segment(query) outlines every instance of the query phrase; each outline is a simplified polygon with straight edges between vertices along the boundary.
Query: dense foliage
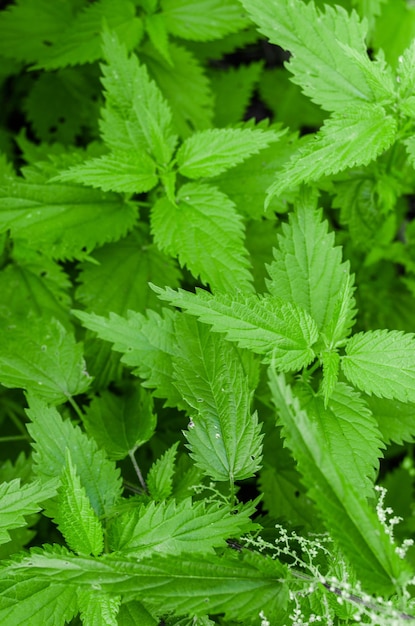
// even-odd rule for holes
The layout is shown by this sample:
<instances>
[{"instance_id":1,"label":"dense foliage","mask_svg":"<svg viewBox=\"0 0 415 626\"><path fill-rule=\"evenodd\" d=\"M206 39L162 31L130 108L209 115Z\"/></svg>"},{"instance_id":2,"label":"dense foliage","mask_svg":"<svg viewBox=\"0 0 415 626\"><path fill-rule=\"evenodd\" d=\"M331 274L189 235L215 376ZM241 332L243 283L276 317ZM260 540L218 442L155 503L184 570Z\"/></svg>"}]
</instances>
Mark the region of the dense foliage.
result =
<instances>
[{"instance_id":1,"label":"dense foliage","mask_svg":"<svg viewBox=\"0 0 415 626\"><path fill-rule=\"evenodd\" d=\"M0 114L0 623L4 626L256 625L267 626L362 623L389 626L415 621L414 477L415 405L415 6L404 0L339 0L328 5L317 0L17 0L3 3L0 19L0 79L3 105Z\"/></svg>"}]
</instances>

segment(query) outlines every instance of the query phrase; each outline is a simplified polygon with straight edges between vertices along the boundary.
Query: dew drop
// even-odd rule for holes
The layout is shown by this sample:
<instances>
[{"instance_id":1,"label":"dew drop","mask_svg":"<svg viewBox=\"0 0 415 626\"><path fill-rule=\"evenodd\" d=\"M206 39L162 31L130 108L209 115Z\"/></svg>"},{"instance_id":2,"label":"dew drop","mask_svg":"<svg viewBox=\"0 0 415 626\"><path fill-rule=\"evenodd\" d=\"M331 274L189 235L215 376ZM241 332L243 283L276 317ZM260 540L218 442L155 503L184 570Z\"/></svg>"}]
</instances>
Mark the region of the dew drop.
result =
<instances>
[{"instance_id":1,"label":"dew drop","mask_svg":"<svg viewBox=\"0 0 415 626\"><path fill-rule=\"evenodd\" d=\"M201 398L197 398L197 402L200 403L204 402L203 401L203 399Z\"/></svg>"},{"instance_id":2,"label":"dew drop","mask_svg":"<svg viewBox=\"0 0 415 626\"><path fill-rule=\"evenodd\" d=\"M195 424L191 418L188 424L188 428L191 429L195 427Z\"/></svg>"},{"instance_id":3,"label":"dew drop","mask_svg":"<svg viewBox=\"0 0 415 626\"><path fill-rule=\"evenodd\" d=\"M221 436L218 432L217 434L216 432L215 437L217 439L221 438Z\"/></svg>"},{"instance_id":4,"label":"dew drop","mask_svg":"<svg viewBox=\"0 0 415 626\"><path fill-rule=\"evenodd\" d=\"M41 347L41 351L44 352L48 351L47 350L47 346L46 345L42 345Z\"/></svg>"}]
</instances>

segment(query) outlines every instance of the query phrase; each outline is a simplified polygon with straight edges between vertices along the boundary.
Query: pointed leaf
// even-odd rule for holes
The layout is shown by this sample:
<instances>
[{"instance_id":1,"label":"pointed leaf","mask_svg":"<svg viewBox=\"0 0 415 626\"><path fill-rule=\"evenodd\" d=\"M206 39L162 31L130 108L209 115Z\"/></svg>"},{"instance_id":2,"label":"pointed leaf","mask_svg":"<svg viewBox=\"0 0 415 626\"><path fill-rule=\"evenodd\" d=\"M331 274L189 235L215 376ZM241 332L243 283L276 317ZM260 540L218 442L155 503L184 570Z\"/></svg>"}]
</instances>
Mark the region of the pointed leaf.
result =
<instances>
[{"instance_id":1,"label":"pointed leaf","mask_svg":"<svg viewBox=\"0 0 415 626\"><path fill-rule=\"evenodd\" d=\"M0 381L4 386L12 388L22 388L32 392L51 403L60 404L67 401L70 397L85 392L89 387L91 380L86 368L81 344L76 344L74 335L66 330L58 321L48 319L44 320L34 318L28 326L27 320L8 325L4 320L0 324L2 331L2 346L0 350Z\"/></svg>"},{"instance_id":2,"label":"pointed leaf","mask_svg":"<svg viewBox=\"0 0 415 626\"><path fill-rule=\"evenodd\" d=\"M327 406L335 387L339 376L340 358L339 354L337 352L325 351L321 354L320 358L323 369L323 379L321 385L321 392L324 398L325 408Z\"/></svg>"},{"instance_id":3,"label":"pointed leaf","mask_svg":"<svg viewBox=\"0 0 415 626\"><path fill-rule=\"evenodd\" d=\"M137 626L138 623L141 626L159 626L159 621L152 617L142 604L136 601L127 602L122 604L118 615L118 623L124 626Z\"/></svg>"},{"instance_id":4,"label":"pointed leaf","mask_svg":"<svg viewBox=\"0 0 415 626\"><path fill-rule=\"evenodd\" d=\"M125 234L137 221L137 213L135 205L112 193L105 194L101 191L69 183L49 183L49 177L30 171L30 181L21 178L7 179L0 187L0 233L10 229L13 236L25 239L49 257L63 259L84 257L97 245L116 240ZM29 167L24 174L29 175ZM89 226L95 224L93 229Z\"/></svg>"},{"instance_id":5,"label":"pointed leaf","mask_svg":"<svg viewBox=\"0 0 415 626\"><path fill-rule=\"evenodd\" d=\"M327 447L326 437L315 418L300 407L300 403L286 383L282 374L277 376L270 367L269 373L272 396L278 412L279 422L283 427L283 434L296 460L309 494L320 511L325 524L358 574L370 590L377 593L392 592L398 580L402 582L408 577L408 567L396 554L388 536L366 499L355 485L344 478L341 458L333 454Z\"/></svg>"},{"instance_id":6,"label":"pointed leaf","mask_svg":"<svg viewBox=\"0 0 415 626\"><path fill-rule=\"evenodd\" d=\"M28 622L28 615L33 624L44 624L50 626L64 626L70 622L77 612L76 587L63 582L51 585L49 580L35 580L29 575L18 581L11 579L0 582L0 619L3 626L26 626Z\"/></svg>"},{"instance_id":7,"label":"pointed leaf","mask_svg":"<svg viewBox=\"0 0 415 626\"><path fill-rule=\"evenodd\" d=\"M73 18L73 3L67 0L60 2L59 6L53 5L47 0L26 0L17 4L9 5L0 14L0 55L30 63L42 58L50 46L56 44Z\"/></svg>"},{"instance_id":8,"label":"pointed leaf","mask_svg":"<svg viewBox=\"0 0 415 626\"><path fill-rule=\"evenodd\" d=\"M250 406L253 389L248 374L250 364L246 355L217 335L212 334L210 329L190 319L187 324L185 315L184 323L177 326L177 339L183 349L183 356L175 361L175 385L183 397L191 407L188 412L191 417L186 435L193 460L212 480L233 482L251 477L260 469L262 454L262 436L256 412L252 415Z\"/></svg>"},{"instance_id":9,"label":"pointed leaf","mask_svg":"<svg viewBox=\"0 0 415 626\"><path fill-rule=\"evenodd\" d=\"M66 449L68 449L83 487L97 516L108 514L120 496L121 490L121 483L119 473L114 463L108 460L102 450L99 450L95 442L91 439L69 420L63 420L56 409L49 407L42 401L32 397L29 401L30 408L27 413L32 422L27 426L29 433L34 440L34 471L43 479L60 476L65 466L66 460Z\"/></svg>"},{"instance_id":10,"label":"pointed leaf","mask_svg":"<svg viewBox=\"0 0 415 626\"><path fill-rule=\"evenodd\" d=\"M164 310L163 317L154 312L148 312L148 320L144 315L131 311L127 314L127 318L112 314L107 318L79 311L74 312L86 327L97 333L99 337L114 344L113 349L123 353L122 362L136 369L132 371L145 380L144 386L156 389L154 396L165 398L168 406L176 406L180 408L187 408L187 404L183 400L173 384L173 365L172 358L181 352L175 340L174 315L171 311Z\"/></svg>"},{"instance_id":11,"label":"pointed leaf","mask_svg":"<svg viewBox=\"0 0 415 626\"><path fill-rule=\"evenodd\" d=\"M182 144L177 153L177 160L180 172L183 176L193 179L204 177L212 177L220 174L228 169L237 165L253 155L268 147L271 143L278 141L283 132L266 131L259 129L241 128L239 129L213 129L195 133Z\"/></svg>"},{"instance_id":12,"label":"pointed leaf","mask_svg":"<svg viewBox=\"0 0 415 626\"><path fill-rule=\"evenodd\" d=\"M403 402L415 402L415 335L400 331L377 330L355 334L346 344L346 355L341 358L341 366L345 375L354 385L368 394L390 399L394 398Z\"/></svg>"},{"instance_id":13,"label":"pointed leaf","mask_svg":"<svg viewBox=\"0 0 415 626\"><path fill-rule=\"evenodd\" d=\"M322 210L315 211L309 206L301 205L289 216L289 223L282 226L283 234L278 236L278 249L274 250L274 261L268 268L270 279L266 282L270 293L303 308L316 321L319 331L324 334L329 345L335 344L346 336L353 322L355 298L350 297L349 301L345 302L345 320L340 320L343 311L338 304L350 279L348 262L342 262L342 249L334 245L334 233L328 233L328 222L322 219Z\"/></svg>"},{"instance_id":14,"label":"pointed leaf","mask_svg":"<svg viewBox=\"0 0 415 626\"><path fill-rule=\"evenodd\" d=\"M4 482L0 484L0 544L7 543L10 539L9 530L25 526L26 524L25 516L38 512L42 508L40 503L45 500L54 496L58 485L56 480L51 480L40 484L38 481L21 486L20 479L17 478L9 482Z\"/></svg>"},{"instance_id":15,"label":"pointed leaf","mask_svg":"<svg viewBox=\"0 0 415 626\"><path fill-rule=\"evenodd\" d=\"M174 501L154 502L126 512L116 519L109 528L109 538L112 549L127 556L142 559L155 553L174 554L206 554L214 552L213 547L225 547L227 538L240 535L256 527L249 517L256 508L250 504L242 506L239 511L222 502L207 504L202 501L192 503L190 497L178 503Z\"/></svg>"},{"instance_id":16,"label":"pointed leaf","mask_svg":"<svg viewBox=\"0 0 415 626\"><path fill-rule=\"evenodd\" d=\"M317 9L314 2L306 3L301 0L242 0L242 4L248 11L254 22L258 24L261 32L269 38L271 42L289 50L292 55L287 67L294 74L293 81L302 87L303 92L315 102L327 110L340 112L354 104L364 104L394 97L394 84L390 71L380 76L374 63L369 61L365 39L367 30L366 22L361 22L356 12L348 14L343 7L325 5L324 13Z\"/></svg>"},{"instance_id":17,"label":"pointed leaf","mask_svg":"<svg viewBox=\"0 0 415 626\"><path fill-rule=\"evenodd\" d=\"M117 619L121 601L121 597L103 593L97 590L91 589L81 589L77 591L78 604L83 626L119 626L120 623Z\"/></svg>"},{"instance_id":18,"label":"pointed leaf","mask_svg":"<svg viewBox=\"0 0 415 626\"><path fill-rule=\"evenodd\" d=\"M176 442L156 461L154 462L149 471L146 478L146 482L149 493L152 499L157 502L167 499L171 496L173 485L173 478L175 470L175 464L178 446L178 442Z\"/></svg>"},{"instance_id":19,"label":"pointed leaf","mask_svg":"<svg viewBox=\"0 0 415 626\"><path fill-rule=\"evenodd\" d=\"M179 286L181 275L176 263L165 255L154 245L146 234L136 230L124 239L114 243L107 244L94 252L93 257L97 264L87 260L79 265L80 273L78 279L79 286L76 291L76 298L88 309L96 314L105 315L111 312L126 316L128 310L139 311L143 313L148 309L155 309L160 308L160 303L152 290L148 288L149 280L157 284L164 284L174 287Z\"/></svg>"},{"instance_id":20,"label":"pointed leaf","mask_svg":"<svg viewBox=\"0 0 415 626\"><path fill-rule=\"evenodd\" d=\"M177 556L156 556L149 560L140 560L111 556L98 559L90 557L80 557L58 548L33 553L0 569L0 621L6 626L17 626L25 622L13 621L13 614L18 613L25 615L36 606L37 595L51 595L55 598L66 588L66 598L75 586L89 589L92 584L112 594L127 593L157 609L180 615L211 614L225 614L227 619L250 619L266 607L267 618L277 623L288 600L288 590L283 581L287 575L286 568L276 561L264 556L247 553L242 559L231 555L219 557L213 555ZM60 626L64 623L45 619L44 623Z\"/></svg>"},{"instance_id":21,"label":"pointed leaf","mask_svg":"<svg viewBox=\"0 0 415 626\"><path fill-rule=\"evenodd\" d=\"M150 75L155 79L160 89L169 103L172 113L172 117L175 130L183 137L189 136L196 130L201 130L211 126L213 115L213 98L208 80L204 72L204 68L194 55L187 49L171 42L169 48L171 63L167 62L155 49L149 46L144 46L140 52L140 56L146 64ZM189 99L189 85L192 85L192 97Z\"/></svg>"},{"instance_id":22,"label":"pointed leaf","mask_svg":"<svg viewBox=\"0 0 415 626\"><path fill-rule=\"evenodd\" d=\"M402 445L404 441L412 443L415 439L415 407L414 403L401 402L394 399L379 398L375 396L365 396L365 400L378 423L379 429L386 444L388 445L392 442Z\"/></svg>"},{"instance_id":23,"label":"pointed leaf","mask_svg":"<svg viewBox=\"0 0 415 626\"><path fill-rule=\"evenodd\" d=\"M110 154L89 160L77 166L73 166L59 174L54 180L74 182L108 191L134 193L142 193L148 191L157 185L158 179L155 162L144 152L137 152L131 153L115 151Z\"/></svg>"},{"instance_id":24,"label":"pointed leaf","mask_svg":"<svg viewBox=\"0 0 415 626\"><path fill-rule=\"evenodd\" d=\"M292 304L276 298L252 296L218 294L214 296L200 289L194 294L181 290L175 291L169 288L163 289L152 286L161 299L169 302L173 305L184 309L205 323L212 325L212 330L226 334L226 338L237 343L240 347L247 348L258 354L264 354L266 363L271 361L283 371L296 371L308 365L315 356L312 347L318 338L318 331L315 322L306 312Z\"/></svg>"},{"instance_id":25,"label":"pointed leaf","mask_svg":"<svg viewBox=\"0 0 415 626\"><path fill-rule=\"evenodd\" d=\"M173 256L177 256L181 265L186 265L195 277L199 276L204 283L209 283L212 289L222 291L252 291L252 278L248 269L249 263L243 241L244 230L242 220L229 198L215 188L205 184L190 183L182 186L177 195L177 205L172 204L167 198L159 199L153 207L151 217L151 227L156 244L165 252Z\"/></svg>"},{"instance_id":26,"label":"pointed leaf","mask_svg":"<svg viewBox=\"0 0 415 626\"><path fill-rule=\"evenodd\" d=\"M310 141L299 151L289 161L268 190L268 202L274 194L280 195L288 188L295 187L302 182L319 181L322 177L340 172L354 166L367 165L390 147L395 140L397 127L395 118L386 114L384 109L378 105L366 106L362 105L358 108L348 107L346 113L336 115L326 121L321 130L315 135L316 141Z\"/></svg>"},{"instance_id":27,"label":"pointed leaf","mask_svg":"<svg viewBox=\"0 0 415 626\"><path fill-rule=\"evenodd\" d=\"M102 137L109 147L115 151L132 152L149 152L159 165L164 166L170 162L177 139L171 128L171 112L158 87L149 77L145 66L139 64L137 57L133 53L129 58L125 48L113 33L105 32L103 36L104 43L103 50L107 64L101 66L105 77L102 80L105 88L106 104L101 125Z\"/></svg>"},{"instance_id":28,"label":"pointed leaf","mask_svg":"<svg viewBox=\"0 0 415 626\"><path fill-rule=\"evenodd\" d=\"M376 420L361 397L351 388L343 383L336 383L326 408L321 397L312 395L311 389L301 393L301 404L325 441L325 449L341 470L345 481L355 487L361 494L369 499L374 497L373 486L379 467L379 459L382 455L383 444Z\"/></svg>"},{"instance_id":29,"label":"pointed leaf","mask_svg":"<svg viewBox=\"0 0 415 626\"><path fill-rule=\"evenodd\" d=\"M70 452L67 447L65 464L61 476L61 484L58 491L57 511L54 520L70 548L79 554L89 554L98 555L103 551L104 543L103 528L91 505L90 501L73 464Z\"/></svg>"},{"instance_id":30,"label":"pointed leaf","mask_svg":"<svg viewBox=\"0 0 415 626\"><path fill-rule=\"evenodd\" d=\"M224 36L242 29L249 25L249 21L244 15L238 2L233 0L161 0L161 8L163 19L169 32L178 37L195 41L206 41L218 39ZM208 14L210 20L205 20Z\"/></svg>"},{"instance_id":31,"label":"pointed leaf","mask_svg":"<svg viewBox=\"0 0 415 626\"><path fill-rule=\"evenodd\" d=\"M88 434L94 438L100 448L104 449L110 459L115 460L122 459L151 438L154 433L156 422L156 417L153 412L153 404L150 396L143 388L136 387L131 389L126 389L122 397L105 390L92 400L84 415L84 424Z\"/></svg>"},{"instance_id":32,"label":"pointed leaf","mask_svg":"<svg viewBox=\"0 0 415 626\"><path fill-rule=\"evenodd\" d=\"M98 0L92 4L87 4L77 14L68 26L64 29L55 45L49 48L45 47L45 53L35 68L55 69L61 67L91 63L101 58L101 32L103 24L117 35L129 49L133 48L138 42L142 33L142 24L140 19L136 16L134 3L128 0Z\"/></svg>"}]
</instances>

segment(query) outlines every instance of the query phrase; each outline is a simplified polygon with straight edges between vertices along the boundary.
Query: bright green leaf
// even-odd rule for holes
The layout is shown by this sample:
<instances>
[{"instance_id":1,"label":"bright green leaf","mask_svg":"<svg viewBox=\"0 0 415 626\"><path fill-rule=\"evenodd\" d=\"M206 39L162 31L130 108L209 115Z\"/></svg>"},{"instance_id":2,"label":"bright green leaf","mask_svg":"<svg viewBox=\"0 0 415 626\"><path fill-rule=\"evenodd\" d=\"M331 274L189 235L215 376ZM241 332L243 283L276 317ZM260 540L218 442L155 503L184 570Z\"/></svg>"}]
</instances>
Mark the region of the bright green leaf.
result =
<instances>
[{"instance_id":1,"label":"bright green leaf","mask_svg":"<svg viewBox=\"0 0 415 626\"><path fill-rule=\"evenodd\" d=\"M1 512L0 521L0 544L4 544L10 540L9 530L25 526L26 525L25 516L38 512L41 508L41 502L56 495L57 484L57 480L51 480L41 484L38 481L21 486L20 479L16 478L10 482L2 482L0 485L0 508Z\"/></svg>"},{"instance_id":2,"label":"bright green leaf","mask_svg":"<svg viewBox=\"0 0 415 626\"><path fill-rule=\"evenodd\" d=\"M13 236L23 239L50 257L62 259L81 258L98 245L119 239L136 223L137 213L135 205L112 193L105 194L101 191L67 183L48 183L46 177L32 171L29 181L21 178L7 179L0 187L0 233L10 229ZM29 174L27 167L25 175Z\"/></svg>"},{"instance_id":3,"label":"bright green leaf","mask_svg":"<svg viewBox=\"0 0 415 626\"><path fill-rule=\"evenodd\" d=\"M390 399L395 399L405 402L415 402L415 344L414 335L400 331L376 330L356 334L346 343L346 353L341 360L341 367L347 378L357 387L368 394Z\"/></svg>"},{"instance_id":4,"label":"bright green leaf","mask_svg":"<svg viewBox=\"0 0 415 626\"><path fill-rule=\"evenodd\" d=\"M131 152L134 159L134 153L146 151L162 166L167 165L171 159L177 138L173 133L171 126L172 120L170 108L156 84L149 77L146 67L140 64L134 53L128 58L127 50L114 34L105 31L103 38L104 42L103 51L107 63L102 65L103 77L102 81L105 88L106 106L103 110L103 119L101 123L101 130L104 141L113 151ZM140 166L140 155L137 164Z\"/></svg>"},{"instance_id":5,"label":"bright green leaf","mask_svg":"<svg viewBox=\"0 0 415 626\"><path fill-rule=\"evenodd\" d=\"M283 426L283 434L298 463L298 466L309 494L320 511L325 524L355 568L357 572L366 582L367 588L377 593L382 593L394 589L397 580L404 581L408 575L408 566L398 556L376 515L359 489L344 477L342 463L343 459L331 451L327 446L326 436L313 415L301 408L299 402L285 382L283 374L278 375L270 368L269 374L272 397L278 413L278 422Z\"/></svg>"},{"instance_id":6,"label":"bright green leaf","mask_svg":"<svg viewBox=\"0 0 415 626\"><path fill-rule=\"evenodd\" d=\"M334 345L346 337L354 320L354 300L350 292L344 294L349 281L353 284L349 272L349 262L342 262L342 249L334 245L334 233L328 233L328 222L322 219L322 211L315 211L312 207L301 204L289 217L289 223L282 225L282 235L278 235L278 249L274 249L274 261L268 268L270 279L266 282L270 293L305 309L316 322L319 330L325 337L329 345ZM345 294L348 298L344 304L344 314L341 305Z\"/></svg>"},{"instance_id":7,"label":"bright green leaf","mask_svg":"<svg viewBox=\"0 0 415 626\"><path fill-rule=\"evenodd\" d=\"M358 107L348 107L346 112L329 118L315 136L315 140L307 142L303 148L298 151L278 174L276 179L268 190L268 200L275 194L280 195L285 189L297 186L302 182L318 182L322 177L340 172L354 166L366 165L375 159L391 146L396 137L396 120L378 105L366 106L362 104Z\"/></svg>"},{"instance_id":8,"label":"bright green leaf","mask_svg":"<svg viewBox=\"0 0 415 626\"><path fill-rule=\"evenodd\" d=\"M30 323L24 319L19 322L16 318L14 325L2 320L1 324L2 334L2 345L0 351L0 381L4 386L12 388L23 388L54 404L61 404L73 396L85 392L89 387L91 380L86 368L81 345L76 343L74 335L68 331L56 320L37 318L30 319Z\"/></svg>"},{"instance_id":9,"label":"bright green leaf","mask_svg":"<svg viewBox=\"0 0 415 626\"><path fill-rule=\"evenodd\" d=\"M228 619L244 619L257 614L266 607L268 619L278 619L288 600L288 590L282 582L287 575L286 567L264 555L246 554L242 558L229 554L221 557L210 555L187 555L154 557L147 561L109 555L98 560L90 557L78 557L61 548L56 547L51 551L34 552L0 569L0 599L2 603L0 610L0 618L5 626L15 626L24 622L13 621L15 614L25 615L36 606L37 596L56 599L63 589L67 590L63 603L70 597L75 585L87 588L98 584L102 591L114 594L128 593L150 606L180 615L186 614L225 614ZM42 623L61 626L62 622L46 620ZM3 598L8 598L4 608Z\"/></svg>"},{"instance_id":10,"label":"bright green leaf","mask_svg":"<svg viewBox=\"0 0 415 626\"><path fill-rule=\"evenodd\" d=\"M318 337L318 331L314 320L303 310L288 302L272 297L266 297L220 294L214 296L203 290L198 289L196 295L182 290L175 291L169 288L164 290L152 286L161 299L184 309L205 323L211 324L213 331L226 334L228 340L236 342L240 347L247 348L258 354L266 355L265 361L270 362L283 371L295 371L308 365L315 356L312 347Z\"/></svg>"},{"instance_id":11,"label":"bright green leaf","mask_svg":"<svg viewBox=\"0 0 415 626\"><path fill-rule=\"evenodd\" d=\"M98 590L92 589L82 589L77 591L77 599L83 626L118 626L125 622L119 622L117 618L119 612L121 601L121 597L103 593Z\"/></svg>"},{"instance_id":12,"label":"bright green leaf","mask_svg":"<svg viewBox=\"0 0 415 626\"><path fill-rule=\"evenodd\" d=\"M163 19L169 32L178 37L195 41L206 41L219 39L228 34L241 30L250 24L237 0L161 0L161 7ZM210 20L205 20L208 14Z\"/></svg>"},{"instance_id":13,"label":"bright green leaf","mask_svg":"<svg viewBox=\"0 0 415 626\"><path fill-rule=\"evenodd\" d=\"M89 63L98 60L101 56L101 32L103 24L117 35L130 50L138 43L142 33L142 24L140 19L136 17L134 3L129 0L99 0L91 4L86 4L62 33L54 45L49 48L37 64L36 69L43 68L49 70L74 65Z\"/></svg>"},{"instance_id":14,"label":"bright green leaf","mask_svg":"<svg viewBox=\"0 0 415 626\"><path fill-rule=\"evenodd\" d=\"M301 0L242 0L242 4L248 11L254 22L258 24L261 32L269 38L271 42L289 50L292 56L287 67L293 74L293 81L300 85L304 93L315 102L327 110L343 112L344 108L358 104L362 105L381 100L392 100L394 96L394 85L390 70L378 66L368 59L365 40L366 34L366 23L359 20L355 11L349 14L340 6L333 7L326 4L324 13L317 10L314 2L305 3Z\"/></svg>"},{"instance_id":15,"label":"bright green leaf","mask_svg":"<svg viewBox=\"0 0 415 626\"><path fill-rule=\"evenodd\" d=\"M177 152L177 160L180 172L183 176L193 179L216 176L242 162L246 159L266 148L273 142L278 141L283 132L266 131L259 129L241 128L239 129L212 129L193 134L190 138L186 139Z\"/></svg>"},{"instance_id":16,"label":"bright green leaf","mask_svg":"<svg viewBox=\"0 0 415 626\"><path fill-rule=\"evenodd\" d=\"M109 540L113 549L127 556L142 559L155 553L174 554L205 554L213 553L213 547L225 547L227 538L252 530L255 526L249 516L255 511L251 503L240 507L239 511L222 502L206 504L202 501L193 503L189 497L176 504L174 500L158 503L152 502L148 505L142 505L121 515L109 527Z\"/></svg>"},{"instance_id":17,"label":"bright green leaf","mask_svg":"<svg viewBox=\"0 0 415 626\"><path fill-rule=\"evenodd\" d=\"M98 555L103 551L104 543L103 529L100 522L93 509L85 489L81 484L76 468L73 464L69 448L67 448L65 463L61 476L61 483L58 491L57 510L54 519L66 541L69 547L79 554L89 554Z\"/></svg>"},{"instance_id":18,"label":"bright green leaf","mask_svg":"<svg viewBox=\"0 0 415 626\"><path fill-rule=\"evenodd\" d=\"M155 502L162 501L170 497L172 493L173 485L173 478L175 470L175 464L178 446L178 442L176 442L158 459L152 465L146 477L147 488L150 495Z\"/></svg>"},{"instance_id":19,"label":"bright green leaf","mask_svg":"<svg viewBox=\"0 0 415 626\"><path fill-rule=\"evenodd\" d=\"M34 441L34 452L33 456L35 473L43 479L59 477L64 469L66 462L66 449L68 449L82 485L97 516L108 514L120 497L121 483L119 474L114 463L108 460L103 451L99 450L95 442L82 432L80 428L69 420L63 420L56 409L48 406L37 398L31 397L29 401L30 407L27 413L32 422L27 428Z\"/></svg>"},{"instance_id":20,"label":"bright green leaf","mask_svg":"<svg viewBox=\"0 0 415 626\"><path fill-rule=\"evenodd\" d=\"M114 151L110 154L84 162L83 164L71 167L67 170L60 173L54 180L75 182L109 191L135 193L142 193L150 190L157 184L156 165L146 153L131 153Z\"/></svg>"},{"instance_id":21,"label":"bright green leaf","mask_svg":"<svg viewBox=\"0 0 415 626\"><path fill-rule=\"evenodd\" d=\"M200 183L189 183L181 187L177 195L176 206L166 198L162 198L153 206L151 216L151 227L155 242L163 251L173 256L177 256L181 265L186 265L195 277L199 276L204 284L208 283L214 291L252 291L252 279L248 268L249 264L246 250L243 243L244 230L242 220L233 203L224 194L214 187Z\"/></svg>"}]
</instances>

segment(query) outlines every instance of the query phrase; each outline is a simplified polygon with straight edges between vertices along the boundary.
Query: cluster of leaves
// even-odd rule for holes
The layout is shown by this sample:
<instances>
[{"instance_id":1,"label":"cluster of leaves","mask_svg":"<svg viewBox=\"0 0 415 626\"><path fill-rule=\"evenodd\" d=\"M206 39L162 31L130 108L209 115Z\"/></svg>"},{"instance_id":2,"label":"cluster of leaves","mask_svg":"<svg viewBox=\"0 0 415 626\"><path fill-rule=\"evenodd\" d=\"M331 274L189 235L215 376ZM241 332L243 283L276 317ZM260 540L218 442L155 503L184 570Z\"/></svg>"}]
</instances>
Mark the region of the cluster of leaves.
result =
<instances>
[{"instance_id":1,"label":"cluster of leaves","mask_svg":"<svg viewBox=\"0 0 415 626\"><path fill-rule=\"evenodd\" d=\"M281 0L15 0L0 12L0 82L5 100L0 116L0 426L0 623L6 625L235 625L239 623L266 626L367 623L385 626L415 620L413 522L415 411L415 220L415 9L403 0L343 0L330 7L321 1ZM267 114L259 121L250 114L259 108Z\"/></svg>"}]
</instances>

